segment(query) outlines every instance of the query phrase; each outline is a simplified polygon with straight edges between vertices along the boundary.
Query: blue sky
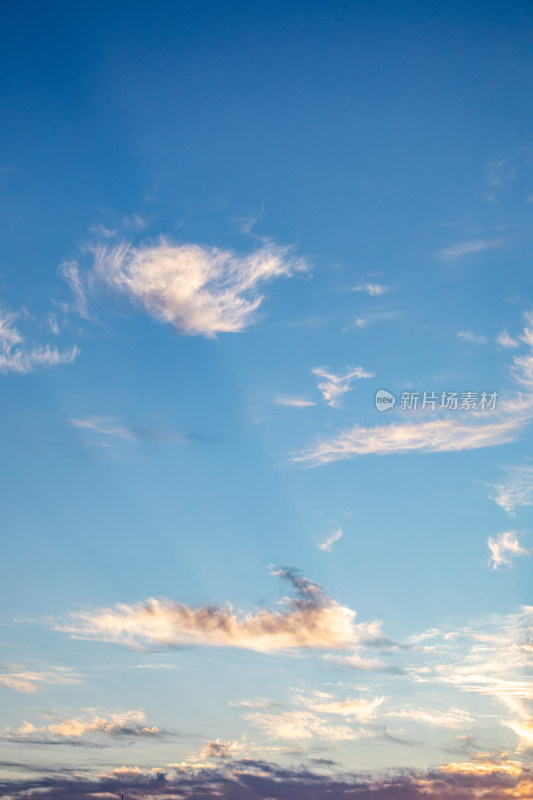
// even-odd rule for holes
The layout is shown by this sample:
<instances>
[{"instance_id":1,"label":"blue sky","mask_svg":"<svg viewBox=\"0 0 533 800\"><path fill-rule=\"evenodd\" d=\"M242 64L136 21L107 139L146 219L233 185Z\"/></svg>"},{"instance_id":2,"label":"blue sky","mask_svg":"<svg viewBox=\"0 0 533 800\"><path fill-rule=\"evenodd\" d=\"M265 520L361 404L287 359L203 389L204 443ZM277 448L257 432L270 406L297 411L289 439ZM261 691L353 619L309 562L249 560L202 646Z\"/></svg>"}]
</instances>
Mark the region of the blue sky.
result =
<instances>
[{"instance_id":1,"label":"blue sky","mask_svg":"<svg viewBox=\"0 0 533 800\"><path fill-rule=\"evenodd\" d=\"M3 4L2 69L0 321L1 596L0 665L0 796L167 798L197 796L258 797L385 797L527 797L533 784L528 762L533 744L531 561L533 377L533 303L530 273L533 191L532 109L533 19L529 2L501 3L223 3ZM375 397L382 389L395 404L379 412Z\"/></svg>"}]
</instances>

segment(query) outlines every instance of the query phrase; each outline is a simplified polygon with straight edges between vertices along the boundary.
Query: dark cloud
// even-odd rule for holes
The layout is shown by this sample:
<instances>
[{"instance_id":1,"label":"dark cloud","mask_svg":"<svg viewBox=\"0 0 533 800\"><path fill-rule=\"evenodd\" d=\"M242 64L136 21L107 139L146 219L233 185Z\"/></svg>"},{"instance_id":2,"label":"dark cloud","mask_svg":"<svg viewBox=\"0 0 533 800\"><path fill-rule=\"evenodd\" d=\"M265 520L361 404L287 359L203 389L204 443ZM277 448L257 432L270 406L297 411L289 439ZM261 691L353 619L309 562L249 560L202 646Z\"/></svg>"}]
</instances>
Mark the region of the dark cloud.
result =
<instances>
[{"instance_id":1,"label":"dark cloud","mask_svg":"<svg viewBox=\"0 0 533 800\"><path fill-rule=\"evenodd\" d=\"M406 772L394 776L377 779L348 775L337 777L322 775L307 769L291 770L261 761L242 760L232 762L222 769L148 771L141 773L133 769L95 779L73 778L66 773L12 781L6 780L0 782L0 797L48 800L88 800L96 795L124 793L125 800L145 800L149 796L191 800L199 798L225 800L316 800L399 800L495 800L531 797L529 792L533 785L533 773L523 770L518 776L499 772L476 774L465 773L451 774L439 771L424 773Z\"/></svg>"}]
</instances>

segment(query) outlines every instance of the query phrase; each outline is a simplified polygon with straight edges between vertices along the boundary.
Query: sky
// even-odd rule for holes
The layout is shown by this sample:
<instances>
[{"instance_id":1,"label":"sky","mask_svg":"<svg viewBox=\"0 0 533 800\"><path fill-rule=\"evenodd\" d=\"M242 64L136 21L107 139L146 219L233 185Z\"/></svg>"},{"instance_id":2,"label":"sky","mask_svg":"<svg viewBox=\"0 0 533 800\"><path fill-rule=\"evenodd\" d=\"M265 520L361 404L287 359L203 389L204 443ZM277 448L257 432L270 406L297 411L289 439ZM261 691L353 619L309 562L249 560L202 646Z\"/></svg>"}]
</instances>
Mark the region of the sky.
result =
<instances>
[{"instance_id":1,"label":"sky","mask_svg":"<svg viewBox=\"0 0 533 800\"><path fill-rule=\"evenodd\" d=\"M216 2L4 2L1 8L2 118L0 129L0 440L2 557L0 561L0 797L9 800L110 800L124 794L125 800L380 798L386 800L511 799L533 797L532 571L533 541L533 302L531 266L533 223L533 9L527 1Z\"/></svg>"}]
</instances>

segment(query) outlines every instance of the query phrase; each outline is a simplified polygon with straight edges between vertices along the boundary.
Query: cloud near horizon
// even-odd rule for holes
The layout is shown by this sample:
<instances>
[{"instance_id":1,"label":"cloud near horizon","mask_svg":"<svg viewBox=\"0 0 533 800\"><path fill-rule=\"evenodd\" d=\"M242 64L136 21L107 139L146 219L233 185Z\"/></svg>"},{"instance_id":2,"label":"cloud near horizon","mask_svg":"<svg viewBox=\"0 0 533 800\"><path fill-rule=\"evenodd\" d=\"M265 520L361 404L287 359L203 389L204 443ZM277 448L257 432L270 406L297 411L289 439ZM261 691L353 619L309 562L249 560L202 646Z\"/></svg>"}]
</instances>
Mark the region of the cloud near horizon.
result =
<instances>
[{"instance_id":1,"label":"cloud near horizon","mask_svg":"<svg viewBox=\"0 0 533 800\"><path fill-rule=\"evenodd\" d=\"M254 613L237 613L230 606L226 609L212 606L191 607L168 599L152 599L133 605L119 604L114 607L74 613L66 623L56 624L54 629L68 633L73 637L120 643L141 649L155 645L174 647L189 645L232 647L266 653L311 649L318 650L344 650L381 640L381 623L377 621L366 623L355 623L356 612L327 596L319 585L289 569L276 569L272 573L288 582L293 590L293 595L282 599L283 611L260 610Z\"/></svg>"},{"instance_id":2,"label":"cloud near horizon","mask_svg":"<svg viewBox=\"0 0 533 800\"><path fill-rule=\"evenodd\" d=\"M289 247L280 247L269 241L254 252L241 256L232 251L192 244L178 244L162 236L158 240L134 247L130 242L122 241L114 246L96 245L92 251L94 259L91 269L84 275L75 262L63 266L62 272L75 294L75 305L81 315L87 317L87 296L104 287L127 298L132 304L143 309L158 321L169 324L185 335L201 335L212 338L223 332L239 332L256 321L256 313L264 297L257 291L260 285L282 276L287 277L309 268L304 259L291 256Z\"/></svg>"},{"instance_id":3,"label":"cloud near horizon","mask_svg":"<svg viewBox=\"0 0 533 800\"><path fill-rule=\"evenodd\" d=\"M334 763L320 773L315 764L285 767L275 763L244 758L240 760L229 760L217 767L212 764L173 764L145 769L135 766L123 765L98 777L78 774L74 776L59 768L48 774L17 779L0 779L0 793L4 796L18 796L34 800L92 800L96 797L107 798L118 797L122 791L131 800L144 800L149 796L180 800L191 800L200 797L210 800L242 800L316 800L317 796L339 800L430 800L527 800L533 793L533 775L528 767L501 754L482 753L465 762L452 762L426 772L412 770L391 772L385 776L372 776L336 771Z\"/></svg>"}]
</instances>

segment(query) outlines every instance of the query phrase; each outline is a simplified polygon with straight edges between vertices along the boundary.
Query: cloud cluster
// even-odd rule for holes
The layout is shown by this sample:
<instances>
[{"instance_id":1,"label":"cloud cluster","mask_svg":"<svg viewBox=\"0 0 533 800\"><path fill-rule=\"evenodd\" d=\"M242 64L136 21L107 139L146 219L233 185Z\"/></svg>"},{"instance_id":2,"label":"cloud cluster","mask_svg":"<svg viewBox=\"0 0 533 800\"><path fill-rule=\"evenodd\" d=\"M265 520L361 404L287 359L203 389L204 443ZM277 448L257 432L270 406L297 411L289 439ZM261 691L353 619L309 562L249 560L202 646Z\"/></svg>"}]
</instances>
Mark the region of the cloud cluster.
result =
<instances>
[{"instance_id":1,"label":"cloud cluster","mask_svg":"<svg viewBox=\"0 0 533 800\"><path fill-rule=\"evenodd\" d=\"M297 272L309 269L304 260L293 257L289 249L267 242L259 249L247 255L241 256L232 251L192 244L178 244L162 236L158 241L134 247L131 243L123 241L113 246L98 245L93 249L94 262L88 274L82 273L77 263L73 262L63 265L62 273L74 292L76 308L81 315L87 317L87 296L103 287L121 295L159 321L170 324L184 334L214 337L219 333L241 331L253 322L263 297L259 292L260 285L282 276L288 277Z\"/></svg>"},{"instance_id":2,"label":"cloud cluster","mask_svg":"<svg viewBox=\"0 0 533 800\"><path fill-rule=\"evenodd\" d=\"M518 434L533 418L533 326L533 315L528 313L525 317L527 323L519 339L530 348L525 354L514 357L511 370L514 380L520 391L502 402L495 411L472 411L467 415L458 413L454 416L439 417L428 420L425 415L420 422L397 422L367 427L357 425L342 431L334 436L321 439L310 448L294 455L291 460L312 466L316 466L357 455L420 452L451 452L500 445L514 440Z\"/></svg>"},{"instance_id":3,"label":"cloud cluster","mask_svg":"<svg viewBox=\"0 0 533 800\"><path fill-rule=\"evenodd\" d=\"M75 346L65 351L60 351L55 347L38 345L31 347L24 346L24 339L15 324L18 315L0 310L0 372L6 373L10 372L25 374L32 372L39 368L50 367L72 363L80 353L79 348Z\"/></svg>"},{"instance_id":4,"label":"cloud cluster","mask_svg":"<svg viewBox=\"0 0 533 800\"><path fill-rule=\"evenodd\" d=\"M283 598L283 611L260 610L254 613L237 613L230 607L226 609L211 606L191 607L174 601L153 599L133 605L120 604L112 608L100 609L73 614L68 622L56 625L56 629L69 633L74 637L121 643L140 648L157 644L166 646L201 645L242 648L264 653L305 649L323 649L343 650L374 639L380 636L380 623L355 623L356 612L327 596L319 585L289 569L277 569L273 574L286 580L293 590L293 596Z\"/></svg>"},{"instance_id":5,"label":"cloud cluster","mask_svg":"<svg viewBox=\"0 0 533 800\"><path fill-rule=\"evenodd\" d=\"M144 800L148 797L163 797L169 800L192 800L199 797L209 800L246 800L314 800L318 797L348 800L475 800L524 800L533 794L533 776L528 768L501 757L481 756L471 762L452 763L429 772L402 771L383 777L370 777L353 774L338 774L333 770L319 772L305 766L286 768L274 763L249 759L233 760L215 769L210 765L179 764L147 769L125 765L99 777L72 776L59 770L43 776L0 780L0 795L5 796L22 796L28 800L85 800L118 797L122 791L129 800Z\"/></svg>"}]
</instances>

